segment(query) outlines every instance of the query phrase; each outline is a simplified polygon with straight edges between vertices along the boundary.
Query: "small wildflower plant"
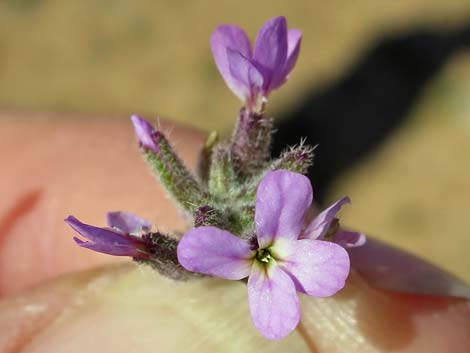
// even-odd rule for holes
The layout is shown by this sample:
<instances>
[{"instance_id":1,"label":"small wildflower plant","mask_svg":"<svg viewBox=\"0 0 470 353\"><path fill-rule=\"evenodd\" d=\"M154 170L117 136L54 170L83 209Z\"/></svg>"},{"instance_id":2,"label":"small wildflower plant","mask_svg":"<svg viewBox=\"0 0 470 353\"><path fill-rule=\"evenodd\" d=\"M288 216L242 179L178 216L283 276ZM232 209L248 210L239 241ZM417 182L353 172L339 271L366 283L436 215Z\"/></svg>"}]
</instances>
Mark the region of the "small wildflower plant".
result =
<instances>
[{"instance_id":1,"label":"small wildflower plant","mask_svg":"<svg viewBox=\"0 0 470 353\"><path fill-rule=\"evenodd\" d=\"M131 257L138 262L148 264L163 275L178 280L191 280L206 275L232 280L241 280L247 278L248 298L253 323L267 339L280 339L290 334L297 326L301 316L298 292L317 297L329 297L342 289L350 270L349 256L345 248L361 246L366 241L363 234L340 229L337 214L343 205L350 202L348 197L342 198L308 222L308 212L313 200L313 193L309 178L304 175L312 164L313 149L302 140L297 146L289 147L275 160L269 156L274 121L264 115L269 93L286 82L297 61L302 35L298 29L288 29L285 17L277 17L268 21L259 32L253 48L245 32L236 25L222 25L217 28L211 38L211 46L216 65L228 86L243 102L234 131L230 139L220 142L216 134L211 134L201 152L197 175L193 175L174 152L171 144L162 133L145 120L135 115L131 117L143 156L168 192L191 221L191 228L183 235L162 233L154 230L149 222L129 213L121 212L108 212L108 227L97 227L83 223L71 215L65 221L86 240L75 237L75 241L79 246L110 255Z\"/></svg>"}]
</instances>

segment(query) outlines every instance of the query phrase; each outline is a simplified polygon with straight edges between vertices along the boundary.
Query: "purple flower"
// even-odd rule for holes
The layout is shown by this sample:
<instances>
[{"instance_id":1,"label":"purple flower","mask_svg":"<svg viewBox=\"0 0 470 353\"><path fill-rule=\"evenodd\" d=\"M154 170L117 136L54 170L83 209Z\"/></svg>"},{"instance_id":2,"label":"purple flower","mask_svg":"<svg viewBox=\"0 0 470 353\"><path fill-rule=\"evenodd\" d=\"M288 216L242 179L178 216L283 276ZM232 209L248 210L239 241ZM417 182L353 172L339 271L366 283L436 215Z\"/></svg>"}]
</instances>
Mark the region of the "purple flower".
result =
<instances>
[{"instance_id":1,"label":"purple flower","mask_svg":"<svg viewBox=\"0 0 470 353\"><path fill-rule=\"evenodd\" d=\"M330 240L346 248L351 248L364 245L366 241L366 236L362 233L339 229L339 224L336 215L344 204L350 203L349 197L344 197L337 201L318 215L306 228L301 234L300 238L305 239L309 239Z\"/></svg>"},{"instance_id":2,"label":"purple flower","mask_svg":"<svg viewBox=\"0 0 470 353\"><path fill-rule=\"evenodd\" d=\"M159 136L159 132L155 130L151 124L147 121L136 115L132 115L131 120L134 126L135 131L138 138L141 146L154 152L158 153L160 149L158 143Z\"/></svg>"},{"instance_id":3,"label":"purple flower","mask_svg":"<svg viewBox=\"0 0 470 353\"><path fill-rule=\"evenodd\" d=\"M180 241L177 251L179 263L188 270L232 280L238 280L248 277L248 295L251 314L254 324L268 339L279 339L285 337L294 330L300 319L300 306L296 290L317 297L325 297L333 295L344 286L350 267L349 257L344 248L332 242L315 239L300 239L305 216L312 202L312 189L308 178L300 174L284 170L270 172L261 182L257 191L255 219L256 229L256 237L251 241L246 241L224 230L211 226L194 228L186 233ZM326 223L320 221L319 228L327 227Z\"/></svg>"},{"instance_id":4,"label":"purple flower","mask_svg":"<svg viewBox=\"0 0 470 353\"><path fill-rule=\"evenodd\" d=\"M73 216L69 216L65 221L70 226L89 241L84 241L76 237L72 238L79 246L99 252L117 256L129 256L139 258L147 258L146 243L139 237L143 232L149 232L151 228L151 224L147 221L129 213L121 212L109 212L107 218L109 228L102 228L89 225L81 222Z\"/></svg>"},{"instance_id":5,"label":"purple flower","mask_svg":"<svg viewBox=\"0 0 470 353\"><path fill-rule=\"evenodd\" d=\"M297 60L300 48L302 33L296 29L287 29L287 23L285 17L277 17L266 22L260 30L255 41L254 50L252 51L251 44L244 30L236 25L221 25L214 32L211 39L211 47L216 64L222 76L231 90L250 107L258 106L262 97L266 98L270 92L285 83Z\"/></svg>"}]
</instances>

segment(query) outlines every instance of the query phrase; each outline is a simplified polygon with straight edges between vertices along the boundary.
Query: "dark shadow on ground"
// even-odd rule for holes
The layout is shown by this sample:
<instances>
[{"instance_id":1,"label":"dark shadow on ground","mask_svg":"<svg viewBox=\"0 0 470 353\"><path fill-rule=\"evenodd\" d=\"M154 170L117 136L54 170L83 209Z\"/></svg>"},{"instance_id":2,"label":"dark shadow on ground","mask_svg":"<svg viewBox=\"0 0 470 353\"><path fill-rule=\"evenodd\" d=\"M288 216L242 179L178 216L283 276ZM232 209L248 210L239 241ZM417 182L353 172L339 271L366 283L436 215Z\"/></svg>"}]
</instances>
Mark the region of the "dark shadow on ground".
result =
<instances>
[{"instance_id":1,"label":"dark shadow on ground","mask_svg":"<svg viewBox=\"0 0 470 353\"><path fill-rule=\"evenodd\" d=\"M311 169L309 175L315 188L317 202L322 203L334 178L372 152L404 121L428 81L436 75L452 54L465 48L470 49L470 25L452 31L442 32L427 30L417 30L411 33L390 36L383 39L366 53L345 77L330 86L320 90L312 88L295 108L279 116L273 152L276 156L287 144L292 145L298 143L301 136L307 137L307 142L312 145L318 144L316 151L315 165Z\"/></svg>"}]
</instances>

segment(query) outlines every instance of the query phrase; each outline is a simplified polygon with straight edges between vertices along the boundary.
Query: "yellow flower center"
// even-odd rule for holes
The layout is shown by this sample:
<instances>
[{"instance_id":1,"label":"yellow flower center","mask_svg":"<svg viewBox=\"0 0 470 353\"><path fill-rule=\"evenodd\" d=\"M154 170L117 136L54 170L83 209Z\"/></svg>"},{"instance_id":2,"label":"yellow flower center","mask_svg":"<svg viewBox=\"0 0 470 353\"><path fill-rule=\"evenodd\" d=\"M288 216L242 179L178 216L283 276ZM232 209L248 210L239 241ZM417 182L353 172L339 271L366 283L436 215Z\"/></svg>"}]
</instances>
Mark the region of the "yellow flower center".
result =
<instances>
[{"instance_id":1,"label":"yellow flower center","mask_svg":"<svg viewBox=\"0 0 470 353\"><path fill-rule=\"evenodd\" d=\"M272 258L273 258L271 254L268 249L258 249L256 253L256 259L260 262L265 263L269 263Z\"/></svg>"}]
</instances>

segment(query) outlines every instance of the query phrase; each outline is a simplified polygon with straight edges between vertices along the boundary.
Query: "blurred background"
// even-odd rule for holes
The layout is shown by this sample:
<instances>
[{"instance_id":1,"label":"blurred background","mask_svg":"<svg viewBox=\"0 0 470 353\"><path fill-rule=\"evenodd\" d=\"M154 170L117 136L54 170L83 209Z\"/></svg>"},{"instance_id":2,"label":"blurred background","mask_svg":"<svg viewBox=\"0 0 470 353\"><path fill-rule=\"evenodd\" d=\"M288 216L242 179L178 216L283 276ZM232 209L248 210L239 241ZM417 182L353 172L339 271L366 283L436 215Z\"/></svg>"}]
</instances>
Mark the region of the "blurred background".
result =
<instances>
[{"instance_id":1,"label":"blurred background","mask_svg":"<svg viewBox=\"0 0 470 353\"><path fill-rule=\"evenodd\" d=\"M213 62L208 39L218 23L236 23L245 28L252 38L267 19L282 14L288 18L289 26L302 29L304 36L300 58L288 84L270 96L269 112L276 118L279 129L276 151L280 150L281 142L292 142L305 135L312 144L318 144L316 164L311 174L319 201L325 204L347 193L354 203L342 212L342 222L425 257L470 281L470 219L468 215L470 196L470 62L469 40L470 8L467 0L326 1L310 0L229 1L81 0L0 0L0 110L40 111L129 114L135 112L163 116L205 131L216 130L227 134L234 123L240 103L225 86Z\"/></svg>"}]
</instances>

